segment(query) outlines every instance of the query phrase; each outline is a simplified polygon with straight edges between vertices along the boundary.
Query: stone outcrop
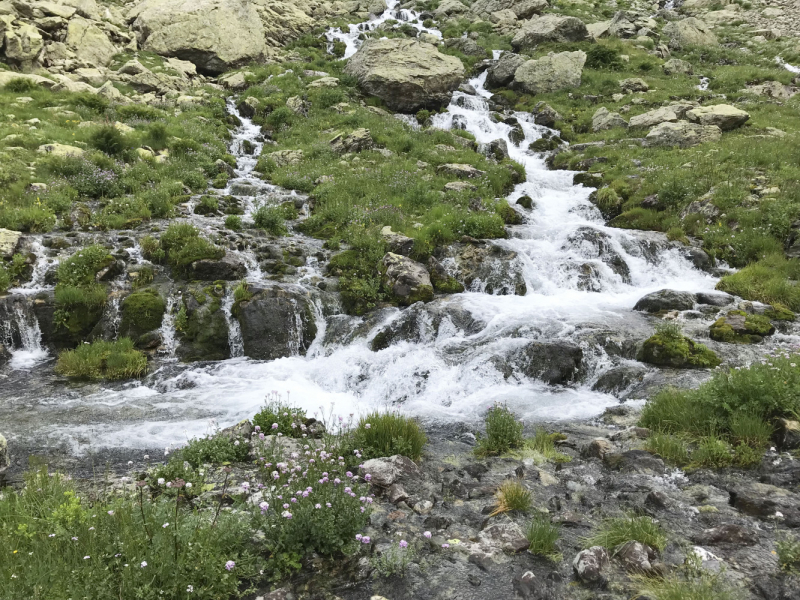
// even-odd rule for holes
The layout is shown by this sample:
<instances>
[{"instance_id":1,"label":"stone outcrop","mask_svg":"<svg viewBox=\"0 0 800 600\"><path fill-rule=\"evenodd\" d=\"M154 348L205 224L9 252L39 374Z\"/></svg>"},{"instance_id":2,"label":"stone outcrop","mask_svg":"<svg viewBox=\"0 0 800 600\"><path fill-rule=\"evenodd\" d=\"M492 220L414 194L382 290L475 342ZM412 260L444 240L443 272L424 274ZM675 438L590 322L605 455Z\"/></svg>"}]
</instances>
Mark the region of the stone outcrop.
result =
<instances>
[{"instance_id":1,"label":"stone outcrop","mask_svg":"<svg viewBox=\"0 0 800 600\"><path fill-rule=\"evenodd\" d=\"M580 86L583 67L586 61L586 53L582 51L553 53L536 60L528 60L515 71L514 86L521 91L534 94L539 93L546 93Z\"/></svg>"},{"instance_id":2,"label":"stone outcrop","mask_svg":"<svg viewBox=\"0 0 800 600\"><path fill-rule=\"evenodd\" d=\"M276 286L267 288L251 288L252 296L249 300L245 300L233 308L241 328L244 353L248 357L263 360L270 360L290 356L304 355L316 335L317 329L309 300L303 293L287 288Z\"/></svg>"},{"instance_id":3,"label":"stone outcrop","mask_svg":"<svg viewBox=\"0 0 800 600\"><path fill-rule=\"evenodd\" d=\"M504 87L508 85L513 81L516 71L526 60L524 56L509 52L504 52L494 65L489 68L487 73L486 84L488 88Z\"/></svg>"},{"instance_id":4,"label":"stone outcrop","mask_svg":"<svg viewBox=\"0 0 800 600\"><path fill-rule=\"evenodd\" d=\"M718 40L707 24L699 19L692 17L685 19L671 22L666 25L663 30L663 34L668 37L670 46L674 48L681 48L689 46L714 46L718 44Z\"/></svg>"},{"instance_id":5,"label":"stone outcrop","mask_svg":"<svg viewBox=\"0 0 800 600\"><path fill-rule=\"evenodd\" d=\"M128 16L141 48L165 56L175 57L193 62L201 73L217 74L240 65L261 59L265 51L265 33L260 17L253 4L242 0L145 0L129 11Z\"/></svg>"},{"instance_id":6,"label":"stone outcrop","mask_svg":"<svg viewBox=\"0 0 800 600\"><path fill-rule=\"evenodd\" d=\"M652 127L664 122L674 122L678 120L678 116L671 107L664 107L655 109L642 114L631 117L628 123L630 127Z\"/></svg>"},{"instance_id":7,"label":"stone outcrop","mask_svg":"<svg viewBox=\"0 0 800 600\"><path fill-rule=\"evenodd\" d=\"M512 40L512 47L517 51L531 48L541 43L550 42L564 43L584 41L591 38L583 21L574 17L566 17L550 14L532 19L525 23Z\"/></svg>"},{"instance_id":8,"label":"stone outcrop","mask_svg":"<svg viewBox=\"0 0 800 600\"><path fill-rule=\"evenodd\" d=\"M423 265L407 257L389 252L385 255L382 262L384 269L383 286L399 304L407 306L419 301L427 302L433 299L433 287L428 272Z\"/></svg>"},{"instance_id":9,"label":"stone outcrop","mask_svg":"<svg viewBox=\"0 0 800 600\"><path fill-rule=\"evenodd\" d=\"M460 84L464 76L464 67L459 59L439 53L434 45L415 40L403 39L371 39L364 43L358 51L348 62L345 72L357 78L360 88L366 93L382 99L390 109L401 112L413 113L421 109L438 109L448 104L452 93Z\"/></svg>"},{"instance_id":10,"label":"stone outcrop","mask_svg":"<svg viewBox=\"0 0 800 600\"><path fill-rule=\"evenodd\" d=\"M716 126L723 131L731 130L742 126L749 118L749 113L728 104L719 104L710 106L703 106L687 111L686 116L688 120L704 126Z\"/></svg>"},{"instance_id":11,"label":"stone outcrop","mask_svg":"<svg viewBox=\"0 0 800 600\"><path fill-rule=\"evenodd\" d=\"M0 258L10 258L17 250L22 233L6 229L0 228Z\"/></svg>"},{"instance_id":12,"label":"stone outcrop","mask_svg":"<svg viewBox=\"0 0 800 600\"><path fill-rule=\"evenodd\" d=\"M653 128L647 135L645 139L645 144L651 146L662 146L686 148L707 142L715 142L721 139L721 129L714 125L701 125L684 121L664 122Z\"/></svg>"},{"instance_id":13,"label":"stone outcrop","mask_svg":"<svg viewBox=\"0 0 800 600\"><path fill-rule=\"evenodd\" d=\"M528 19L543 12L548 8L548 4L547 0L476 0L470 8L470 12L485 20L492 20L493 16L502 11L512 11L516 19Z\"/></svg>"}]
</instances>

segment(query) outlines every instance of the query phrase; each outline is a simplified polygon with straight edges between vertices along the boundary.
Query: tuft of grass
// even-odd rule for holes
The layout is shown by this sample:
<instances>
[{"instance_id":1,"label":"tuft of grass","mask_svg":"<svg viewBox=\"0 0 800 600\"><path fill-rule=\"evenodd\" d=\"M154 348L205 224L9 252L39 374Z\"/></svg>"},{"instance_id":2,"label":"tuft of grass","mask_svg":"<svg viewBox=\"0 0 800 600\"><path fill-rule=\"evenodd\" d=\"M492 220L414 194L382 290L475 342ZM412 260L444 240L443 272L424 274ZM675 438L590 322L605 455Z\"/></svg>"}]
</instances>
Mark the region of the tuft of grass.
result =
<instances>
[{"instance_id":1,"label":"tuft of grass","mask_svg":"<svg viewBox=\"0 0 800 600\"><path fill-rule=\"evenodd\" d=\"M495 516L502 513L511 512L526 512L530 510L532 506L532 493L522 483L519 479L506 479L499 487L496 493L496 503L494 511L489 516Z\"/></svg>"},{"instance_id":2,"label":"tuft of grass","mask_svg":"<svg viewBox=\"0 0 800 600\"><path fill-rule=\"evenodd\" d=\"M71 378L92 380L103 379L113 380L140 377L146 372L147 362L145 355L135 349L132 341L128 338L122 338L115 341L107 341L101 340L90 343L85 343L72 350L65 351L60 354L55 369L57 373Z\"/></svg>"},{"instance_id":3,"label":"tuft of grass","mask_svg":"<svg viewBox=\"0 0 800 600\"><path fill-rule=\"evenodd\" d=\"M679 467L686 466L689 462L689 448L687 442L682 438L678 436L665 433L653 432L647 439L645 443L645 449L649 452L659 455L665 461Z\"/></svg>"},{"instance_id":4,"label":"tuft of grass","mask_svg":"<svg viewBox=\"0 0 800 600\"><path fill-rule=\"evenodd\" d=\"M728 466L732 463L731 446L725 441L716 436L705 436L699 440L697 447L692 453L691 457L692 461L692 466L701 467L720 468Z\"/></svg>"},{"instance_id":5,"label":"tuft of grass","mask_svg":"<svg viewBox=\"0 0 800 600\"><path fill-rule=\"evenodd\" d=\"M423 448L427 442L427 438L418 421L395 412L379 412L375 411L360 418L352 433L354 448L359 448L365 459L391 456L397 454L416 460L421 457Z\"/></svg>"},{"instance_id":6,"label":"tuft of grass","mask_svg":"<svg viewBox=\"0 0 800 600\"><path fill-rule=\"evenodd\" d=\"M253 214L253 219L256 226L275 236L282 236L287 235L288 231L285 224L285 220L284 212L281 207L262 205Z\"/></svg>"},{"instance_id":7,"label":"tuft of grass","mask_svg":"<svg viewBox=\"0 0 800 600\"><path fill-rule=\"evenodd\" d=\"M476 456L483 456L498 455L523 446L523 425L505 405L497 404L489 409L485 418L486 435L479 439L475 452Z\"/></svg>"},{"instance_id":8,"label":"tuft of grass","mask_svg":"<svg viewBox=\"0 0 800 600\"><path fill-rule=\"evenodd\" d=\"M180 450L180 456L194 468L198 468L204 464L212 464L216 465L248 461L250 448L249 440L239 437L233 437L218 433L202 438L192 438L185 447Z\"/></svg>"},{"instance_id":9,"label":"tuft of grass","mask_svg":"<svg viewBox=\"0 0 800 600\"><path fill-rule=\"evenodd\" d=\"M280 400L274 393L267 401L264 406L252 419L253 425L266 435L274 435L279 433L289 437L302 437L307 419L306 413L303 409L292 406Z\"/></svg>"},{"instance_id":10,"label":"tuft of grass","mask_svg":"<svg viewBox=\"0 0 800 600\"><path fill-rule=\"evenodd\" d=\"M740 411L733 414L730 420L730 434L733 442L750 446L755 449L763 449L769 445L774 431L773 427L759 415L752 414Z\"/></svg>"},{"instance_id":11,"label":"tuft of grass","mask_svg":"<svg viewBox=\"0 0 800 600\"><path fill-rule=\"evenodd\" d=\"M639 582L640 597L646 597L655 600L734 600L740 596L733 593L725 583L719 579L719 575L712 576L706 574L698 577L684 578L674 575L662 578L634 577L635 581Z\"/></svg>"},{"instance_id":12,"label":"tuft of grass","mask_svg":"<svg viewBox=\"0 0 800 600\"><path fill-rule=\"evenodd\" d=\"M601 523L597 530L590 536L582 540L586 548L597 545L611 549L628 541L636 541L662 552L667 542L667 536L659 524L648 516L626 516L607 519Z\"/></svg>"},{"instance_id":13,"label":"tuft of grass","mask_svg":"<svg viewBox=\"0 0 800 600\"><path fill-rule=\"evenodd\" d=\"M532 521L528 524L525 534L527 539L530 543L529 550L532 554L543 556L555 560L559 560L560 554L557 550L556 543L560 536L560 526L551 522L550 517L546 514L541 513L536 515Z\"/></svg>"},{"instance_id":14,"label":"tuft of grass","mask_svg":"<svg viewBox=\"0 0 800 600\"><path fill-rule=\"evenodd\" d=\"M523 452L527 451L533 454L534 458L538 456L547 461L551 461L557 463L571 462L571 457L556 450L555 441L566 437L562 434L558 433L548 433L543 427L536 427L533 437L528 438L524 440Z\"/></svg>"},{"instance_id":15,"label":"tuft of grass","mask_svg":"<svg viewBox=\"0 0 800 600\"><path fill-rule=\"evenodd\" d=\"M112 125L105 125L92 133L89 140L91 145L95 148L111 156L118 156L127 148L128 144L126 138L117 128Z\"/></svg>"}]
</instances>

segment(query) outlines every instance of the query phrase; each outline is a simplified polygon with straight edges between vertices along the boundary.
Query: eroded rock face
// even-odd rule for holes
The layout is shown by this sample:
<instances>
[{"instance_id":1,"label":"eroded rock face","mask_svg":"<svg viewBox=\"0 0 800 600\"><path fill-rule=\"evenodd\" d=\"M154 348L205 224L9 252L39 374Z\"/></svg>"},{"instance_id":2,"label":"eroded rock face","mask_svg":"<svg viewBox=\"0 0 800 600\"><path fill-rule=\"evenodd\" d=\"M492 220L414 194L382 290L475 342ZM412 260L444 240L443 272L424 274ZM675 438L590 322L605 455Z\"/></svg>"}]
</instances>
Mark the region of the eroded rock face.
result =
<instances>
[{"instance_id":1,"label":"eroded rock face","mask_svg":"<svg viewBox=\"0 0 800 600\"><path fill-rule=\"evenodd\" d=\"M265 33L261 19L253 4L242 0L145 0L128 12L128 19L133 21L132 27L136 33L140 48L166 56L176 57L194 63L201 73L218 74L240 65L260 59L265 52Z\"/></svg>"},{"instance_id":2,"label":"eroded rock face","mask_svg":"<svg viewBox=\"0 0 800 600\"><path fill-rule=\"evenodd\" d=\"M464 67L459 59L439 53L434 45L410 39L372 39L365 42L354 56L350 58L345 72L357 78L361 89L366 93L382 99L391 110L412 113L422 109L438 109L449 104L451 93L458 88L464 76Z\"/></svg>"},{"instance_id":3,"label":"eroded rock face","mask_svg":"<svg viewBox=\"0 0 800 600\"><path fill-rule=\"evenodd\" d=\"M317 331L309 299L301 292L278 286L267 288L251 288L253 295L251 299L240 303L235 309L236 316L240 324L245 356L256 359L267 360L290 356L304 355L313 341Z\"/></svg>"},{"instance_id":4,"label":"eroded rock face","mask_svg":"<svg viewBox=\"0 0 800 600\"><path fill-rule=\"evenodd\" d=\"M581 51L550 54L537 60L530 60L525 62L516 70L514 78L514 86L521 91L532 94L553 92L558 90L580 86L583 67L586 61L586 53Z\"/></svg>"}]
</instances>

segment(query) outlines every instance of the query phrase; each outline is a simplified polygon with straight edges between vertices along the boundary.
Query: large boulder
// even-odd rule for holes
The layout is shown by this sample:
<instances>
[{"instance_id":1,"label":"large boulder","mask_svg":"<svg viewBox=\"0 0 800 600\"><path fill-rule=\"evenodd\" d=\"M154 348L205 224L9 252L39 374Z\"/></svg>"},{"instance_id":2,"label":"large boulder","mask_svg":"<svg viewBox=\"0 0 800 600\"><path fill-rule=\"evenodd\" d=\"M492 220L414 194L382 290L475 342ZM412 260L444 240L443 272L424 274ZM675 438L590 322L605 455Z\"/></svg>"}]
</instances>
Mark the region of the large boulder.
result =
<instances>
[{"instance_id":1,"label":"large boulder","mask_svg":"<svg viewBox=\"0 0 800 600\"><path fill-rule=\"evenodd\" d=\"M521 91L532 94L552 92L567 88L580 87L582 72L587 56L582 50L573 52L552 53L537 60L529 60L522 64L516 71L513 85Z\"/></svg>"},{"instance_id":2,"label":"large boulder","mask_svg":"<svg viewBox=\"0 0 800 600\"><path fill-rule=\"evenodd\" d=\"M493 243L482 243L480 244L453 244L440 251L439 260L446 265L455 278L459 281L470 291L498 295L526 295L527 288L523 274L523 265L516 253Z\"/></svg>"},{"instance_id":3,"label":"large boulder","mask_svg":"<svg viewBox=\"0 0 800 600\"><path fill-rule=\"evenodd\" d=\"M664 122L651 129L645 139L645 146L659 146L687 148L706 142L715 142L721 140L721 129L714 125L701 125L684 121Z\"/></svg>"},{"instance_id":4,"label":"large boulder","mask_svg":"<svg viewBox=\"0 0 800 600\"><path fill-rule=\"evenodd\" d=\"M512 40L512 47L517 50L529 49L542 43L549 42L566 43L584 41L591 38L584 23L576 17L567 17L551 14L531 19L525 23Z\"/></svg>"},{"instance_id":5,"label":"large boulder","mask_svg":"<svg viewBox=\"0 0 800 600\"><path fill-rule=\"evenodd\" d=\"M256 359L269 360L290 356L304 355L316 336L317 330L310 302L304 294L284 287L275 286L268 288L250 288L253 293L251 299L240 302L234 311L240 324L245 356Z\"/></svg>"},{"instance_id":6,"label":"large boulder","mask_svg":"<svg viewBox=\"0 0 800 600\"><path fill-rule=\"evenodd\" d=\"M664 122L674 122L678 120L677 115L671 107L661 107L630 118L629 123L629 127L652 127Z\"/></svg>"},{"instance_id":7,"label":"large boulder","mask_svg":"<svg viewBox=\"0 0 800 600\"><path fill-rule=\"evenodd\" d=\"M692 293L668 289L664 289L646 295L639 299L635 305L633 310L651 313L658 313L664 311L683 311L693 309L695 304L695 297Z\"/></svg>"},{"instance_id":8,"label":"large boulder","mask_svg":"<svg viewBox=\"0 0 800 600\"><path fill-rule=\"evenodd\" d=\"M691 121L705 126L712 125L719 127L723 131L728 131L742 126L750 117L748 113L731 105L725 104L719 104L710 106L701 106L690 110L686 113L686 117Z\"/></svg>"},{"instance_id":9,"label":"large boulder","mask_svg":"<svg viewBox=\"0 0 800 600\"><path fill-rule=\"evenodd\" d=\"M532 341L519 351L512 362L518 371L531 378L540 380L551 385L567 384L577 381L582 373L583 351L579 346L564 342L542 342Z\"/></svg>"},{"instance_id":10,"label":"large boulder","mask_svg":"<svg viewBox=\"0 0 800 600\"><path fill-rule=\"evenodd\" d=\"M670 39L669 45L674 48L681 48L691 46L713 46L718 44L718 40L706 23L694 17L690 17L685 19L671 22L666 25L663 29L663 34Z\"/></svg>"},{"instance_id":11,"label":"large boulder","mask_svg":"<svg viewBox=\"0 0 800 600\"><path fill-rule=\"evenodd\" d=\"M74 51L77 59L85 63L95 66L107 66L119 51L111 42L104 32L91 21L80 17L75 17L69 21L67 31L66 44Z\"/></svg>"},{"instance_id":12,"label":"large boulder","mask_svg":"<svg viewBox=\"0 0 800 600\"><path fill-rule=\"evenodd\" d=\"M265 30L254 4L243 0L145 0L127 13L141 48L165 56L175 57L193 62L201 73L218 74L243 64L259 60L265 53Z\"/></svg>"},{"instance_id":13,"label":"large boulder","mask_svg":"<svg viewBox=\"0 0 800 600\"><path fill-rule=\"evenodd\" d=\"M413 113L421 109L438 109L448 104L453 91L457 89L464 76L464 67L459 59L439 53L436 47L431 44L410 39L372 39L365 42L354 56L349 59L345 72L357 78L360 88L368 94L382 99L391 110Z\"/></svg>"},{"instance_id":14,"label":"large boulder","mask_svg":"<svg viewBox=\"0 0 800 600\"><path fill-rule=\"evenodd\" d=\"M227 255L219 259L204 259L195 261L190 264L189 273L192 280L216 281L220 280L231 281L242 279L246 274L246 268L242 261L234 256Z\"/></svg>"},{"instance_id":15,"label":"large boulder","mask_svg":"<svg viewBox=\"0 0 800 600\"><path fill-rule=\"evenodd\" d=\"M433 299L433 288L429 274L423 265L407 257L389 252L383 258L384 275L383 280L384 287L399 304L407 306L419 301L427 302Z\"/></svg>"},{"instance_id":16,"label":"large boulder","mask_svg":"<svg viewBox=\"0 0 800 600\"><path fill-rule=\"evenodd\" d=\"M8 27L5 31L5 56L9 63L26 70L30 70L44 46L43 38L35 26L27 23L22 23L15 27Z\"/></svg>"},{"instance_id":17,"label":"large boulder","mask_svg":"<svg viewBox=\"0 0 800 600\"><path fill-rule=\"evenodd\" d=\"M221 286L212 286L194 285L184 289L182 296L182 304L176 323L179 344L176 351L178 358L187 362L201 360L221 360L229 358L231 354L228 323L221 304L226 290Z\"/></svg>"},{"instance_id":18,"label":"large boulder","mask_svg":"<svg viewBox=\"0 0 800 600\"><path fill-rule=\"evenodd\" d=\"M541 14L548 6L547 0L476 0L471 6L470 11L477 16L485 20L490 20L493 14L505 10L509 10L513 12L517 19L529 19L535 15Z\"/></svg>"},{"instance_id":19,"label":"large boulder","mask_svg":"<svg viewBox=\"0 0 800 600\"><path fill-rule=\"evenodd\" d=\"M488 88L504 87L508 85L513 81L516 71L526 60L526 58L517 54L509 52L504 52L500 57L495 64L490 67L487 72L486 84Z\"/></svg>"},{"instance_id":20,"label":"large boulder","mask_svg":"<svg viewBox=\"0 0 800 600\"><path fill-rule=\"evenodd\" d=\"M605 107L600 107L595 113L592 118L592 131L597 132L617 128L627 128L628 124L620 114L616 112L611 112Z\"/></svg>"},{"instance_id":21,"label":"large boulder","mask_svg":"<svg viewBox=\"0 0 800 600\"><path fill-rule=\"evenodd\" d=\"M10 258L16 251L22 234L19 232L6 229L0 228L0 258Z\"/></svg>"}]
</instances>

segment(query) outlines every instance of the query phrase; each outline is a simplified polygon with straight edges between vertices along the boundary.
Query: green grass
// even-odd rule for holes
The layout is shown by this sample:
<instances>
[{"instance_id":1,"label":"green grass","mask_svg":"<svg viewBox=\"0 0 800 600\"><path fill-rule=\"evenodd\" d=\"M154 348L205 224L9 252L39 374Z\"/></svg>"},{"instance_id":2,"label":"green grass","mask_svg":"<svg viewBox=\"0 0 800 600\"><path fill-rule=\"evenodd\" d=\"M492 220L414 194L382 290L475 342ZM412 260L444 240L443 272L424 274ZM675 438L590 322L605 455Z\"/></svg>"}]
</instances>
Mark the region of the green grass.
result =
<instances>
[{"instance_id":1,"label":"green grass","mask_svg":"<svg viewBox=\"0 0 800 600\"><path fill-rule=\"evenodd\" d=\"M668 538L661 526L651 518L646 516L637 517L633 516L605 519L591 535L583 540L583 544L586 548L597 545L610 549L629 541L637 541L661 552L666 545Z\"/></svg>"},{"instance_id":2,"label":"green grass","mask_svg":"<svg viewBox=\"0 0 800 600\"><path fill-rule=\"evenodd\" d=\"M566 438L563 434L557 433L548 433L544 428L536 427L533 437L525 438L521 450L511 451L512 455L519 454L517 455L533 458L536 463L551 461L557 463L563 463L572 461L569 456L558 451L555 446L555 441Z\"/></svg>"},{"instance_id":3,"label":"green grass","mask_svg":"<svg viewBox=\"0 0 800 600\"><path fill-rule=\"evenodd\" d=\"M522 447L524 443L522 422L504 405L497 404L489 409L485 418L486 435L479 437L478 444L475 449L475 454L482 457L502 454Z\"/></svg>"},{"instance_id":4,"label":"green grass","mask_svg":"<svg viewBox=\"0 0 800 600\"><path fill-rule=\"evenodd\" d=\"M253 425L266 435L274 435L278 433L290 437L302 437L307 417L304 410L290 405L271 394L264 406L252 419Z\"/></svg>"},{"instance_id":5,"label":"green grass","mask_svg":"<svg viewBox=\"0 0 800 600\"><path fill-rule=\"evenodd\" d=\"M129 483L126 491L115 495L98 486L92 495L79 493L70 479L44 470L27 474L25 489L18 491L8 488L0 498L0 542L4 555L0 568L5 598L82 598L89 600L156 598L201 598L206 600L241 597L249 587L246 579L258 576L259 562L249 541L250 524L246 513L222 511L215 520L214 510L199 510L187 502L164 495L153 498ZM226 561L234 561L235 566L230 572L225 569Z\"/></svg>"},{"instance_id":6,"label":"green grass","mask_svg":"<svg viewBox=\"0 0 800 600\"><path fill-rule=\"evenodd\" d=\"M736 600L741 597L730 589L729 585L720 579L719 575L712 575L707 574L692 578L682 578L676 575L671 575L664 578L653 578L637 577L636 579L640 584L639 590L642 597L647 597L656 600Z\"/></svg>"},{"instance_id":7,"label":"green grass","mask_svg":"<svg viewBox=\"0 0 800 600\"><path fill-rule=\"evenodd\" d=\"M111 342L102 340L81 344L74 350L63 351L59 356L55 369L57 373L71 378L92 380L103 379L113 380L140 377L147 371L147 359L142 353L134 349L134 343L128 338L122 338Z\"/></svg>"},{"instance_id":8,"label":"green grass","mask_svg":"<svg viewBox=\"0 0 800 600\"><path fill-rule=\"evenodd\" d=\"M771 304L781 304L794 311L800 310L800 286L797 282L800 277L800 263L796 260L787 260L782 256L773 254L749 265L737 272L723 277L717 285L717 289L749 299Z\"/></svg>"},{"instance_id":9,"label":"green grass","mask_svg":"<svg viewBox=\"0 0 800 600\"><path fill-rule=\"evenodd\" d=\"M513 512L528 512L532 506L532 494L519 479L514 478L510 479L506 479L498 488L495 495L496 499L495 507L490 516L495 516L502 513Z\"/></svg>"},{"instance_id":10,"label":"green grass","mask_svg":"<svg viewBox=\"0 0 800 600\"><path fill-rule=\"evenodd\" d=\"M785 571L795 573L800 572L800 539L793 535L789 534L783 534L776 543L776 550L778 557L780 567Z\"/></svg>"},{"instance_id":11,"label":"green grass","mask_svg":"<svg viewBox=\"0 0 800 600\"><path fill-rule=\"evenodd\" d=\"M664 433L654 432L646 439L645 448L647 451L658 455L668 463L681 467L689 464L689 447L687 442L681 437Z\"/></svg>"},{"instance_id":12,"label":"green grass","mask_svg":"<svg viewBox=\"0 0 800 600\"><path fill-rule=\"evenodd\" d=\"M525 533L526 537L530 544L529 550L533 555L538 555L557 560L560 555L557 549L556 544L560 536L560 526L551 522L548 514L537 514L534 518L528 525Z\"/></svg>"},{"instance_id":13,"label":"green grass","mask_svg":"<svg viewBox=\"0 0 800 600\"><path fill-rule=\"evenodd\" d=\"M180 449L180 458L186 461L194 468L198 468L205 464L211 464L215 465L247 462L249 456L250 446L249 440L239 437L218 434L189 440L186 446Z\"/></svg>"},{"instance_id":14,"label":"green grass","mask_svg":"<svg viewBox=\"0 0 800 600\"><path fill-rule=\"evenodd\" d=\"M221 259L225 254L225 250L217 246L207 239L201 236L199 230L189 223L172 223L160 237L160 248L156 248L152 241L147 243L147 253L153 255L159 249L163 252L170 264L178 270L186 269L192 262L204 259Z\"/></svg>"},{"instance_id":15,"label":"green grass","mask_svg":"<svg viewBox=\"0 0 800 600\"><path fill-rule=\"evenodd\" d=\"M365 459L393 456L397 454L405 456L413 460L418 460L422 455L422 450L427 442L427 438L422 428L417 420L394 412L376 412L361 417L351 434L350 444L355 448L359 449Z\"/></svg>"}]
</instances>

